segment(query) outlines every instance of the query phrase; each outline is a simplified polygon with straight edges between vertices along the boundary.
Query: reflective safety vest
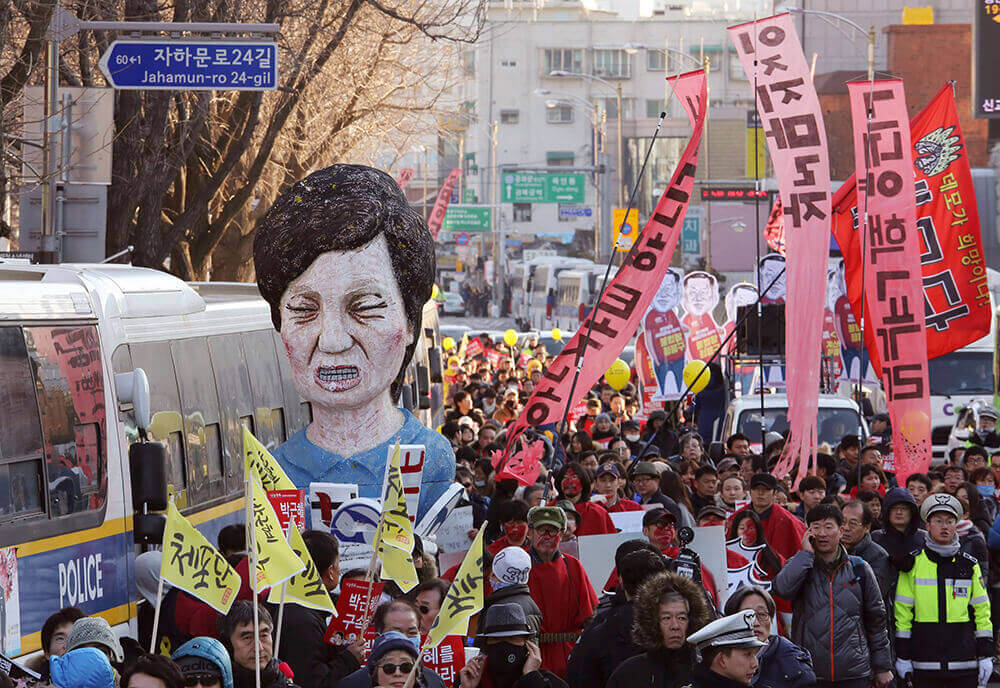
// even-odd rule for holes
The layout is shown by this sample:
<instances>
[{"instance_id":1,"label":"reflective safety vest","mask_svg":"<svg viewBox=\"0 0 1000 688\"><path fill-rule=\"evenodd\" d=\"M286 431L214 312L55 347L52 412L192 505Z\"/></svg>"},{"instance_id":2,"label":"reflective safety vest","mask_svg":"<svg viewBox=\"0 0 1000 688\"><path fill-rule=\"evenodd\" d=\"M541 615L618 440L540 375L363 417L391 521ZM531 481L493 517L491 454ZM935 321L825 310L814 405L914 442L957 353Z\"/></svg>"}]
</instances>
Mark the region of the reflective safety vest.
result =
<instances>
[{"instance_id":1,"label":"reflective safety vest","mask_svg":"<svg viewBox=\"0 0 1000 688\"><path fill-rule=\"evenodd\" d=\"M976 673L978 658L993 657L993 642L990 603L977 560L969 554L959 552L954 557L946 558L926 548L915 555L915 562L911 570L899 573L894 606L896 625L896 648L899 658L912 660L915 672Z\"/></svg>"}]
</instances>

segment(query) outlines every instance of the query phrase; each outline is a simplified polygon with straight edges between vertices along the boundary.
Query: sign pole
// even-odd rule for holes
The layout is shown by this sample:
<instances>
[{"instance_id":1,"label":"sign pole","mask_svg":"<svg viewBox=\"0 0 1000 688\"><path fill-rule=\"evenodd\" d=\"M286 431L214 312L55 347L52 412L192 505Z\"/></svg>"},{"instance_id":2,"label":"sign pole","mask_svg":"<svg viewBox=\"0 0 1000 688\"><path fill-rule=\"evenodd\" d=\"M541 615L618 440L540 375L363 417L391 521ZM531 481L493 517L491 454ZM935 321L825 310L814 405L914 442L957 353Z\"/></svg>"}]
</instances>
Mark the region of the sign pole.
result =
<instances>
[{"instance_id":1,"label":"sign pole","mask_svg":"<svg viewBox=\"0 0 1000 688\"><path fill-rule=\"evenodd\" d=\"M281 642L283 625L283 616L285 605L285 600L287 585L287 580L281 583L281 594L277 619L277 628L273 651L273 656L278 656ZM292 517L289 521L288 528L286 535L286 540L291 546L291 528L297 527Z\"/></svg>"},{"instance_id":2,"label":"sign pole","mask_svg":"<svg viewBox=\"0 0 1000 688\"><path fill-rule=\"evenodd\" d=\"M161 609L164 583L162 575L161 575L158 582L156 599L156 603L150 643L150 654L156 654L158 629Z\"/></svg>"}]
</instances>

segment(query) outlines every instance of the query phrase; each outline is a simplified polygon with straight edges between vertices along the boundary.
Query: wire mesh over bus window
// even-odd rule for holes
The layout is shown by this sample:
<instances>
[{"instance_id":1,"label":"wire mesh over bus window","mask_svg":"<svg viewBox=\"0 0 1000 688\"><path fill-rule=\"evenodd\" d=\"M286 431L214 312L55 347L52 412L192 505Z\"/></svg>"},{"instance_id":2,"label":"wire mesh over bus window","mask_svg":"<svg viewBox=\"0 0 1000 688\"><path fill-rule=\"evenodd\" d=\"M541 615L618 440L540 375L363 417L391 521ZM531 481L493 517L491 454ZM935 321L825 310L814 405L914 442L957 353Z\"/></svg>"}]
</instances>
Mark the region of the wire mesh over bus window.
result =
<instances>
[{"instance_id":1,"label":"wire mesh over bus window","mask_svg":"<svg viewBox=\"0 0 1000 688\"><path fill-rule=\"evenodd\" d=\"M52 517L102 508L107 492L106 439L106 418L103 369L97 327L90 325L45 327L24 327L24 339L34 368L43 433L50 509ZM12 466L10 472L12 494L23 488L26 494L31 490L37 473L29 466Z\"/></svg>"}]
</instances>

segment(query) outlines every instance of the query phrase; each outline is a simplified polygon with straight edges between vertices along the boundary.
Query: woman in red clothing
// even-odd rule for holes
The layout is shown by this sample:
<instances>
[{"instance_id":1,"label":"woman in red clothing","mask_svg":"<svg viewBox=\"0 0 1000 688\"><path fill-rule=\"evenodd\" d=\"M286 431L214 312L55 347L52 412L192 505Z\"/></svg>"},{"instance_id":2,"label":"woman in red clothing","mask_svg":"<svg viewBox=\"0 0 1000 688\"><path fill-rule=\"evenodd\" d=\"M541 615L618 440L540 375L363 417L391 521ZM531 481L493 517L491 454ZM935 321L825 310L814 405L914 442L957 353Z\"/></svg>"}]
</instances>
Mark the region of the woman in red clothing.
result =
<instances>
[{"instance_id":1,"label":"woman in red clothing","mask_svg":"<svg viewBox=\"0 0 1000 688\"><path fill-rule=\"evenodd\" d=\"M606 462L597 469L595 484L596 497L600 497L604 499L595 499L594 503L600 504L610 513L616 513L628 511L639 511L643 510L641 506L633 500L622 498L623 472L620 466L614 462Z\"/></svg>"},{"instance_id":2,"label":"woman in red clothing","mask_svg":"<svg viewBox=\"0 0 1000 688\"><path fill-rule=\"evenodd\" d=\"M618 532L606 509L595 503L590 501L592 486L590 473L583 466L576 462L569 462L560 472L557 477L558 495L550 504L566 499L573 503L581 518L580 524L576 533L577 537L586 535L614 533Z\"/></svg>"},{"instance_id":3,"label":"woman in red clothing","mask_svg":"<svg viewBox=\"0 0 1000 688\"><path fill-rule=\"evenodd\" d=\"M849 494L853 498L857 497L859 491L866 491L877 492L880 496L884 498L886 494L887 479L884 474L881 468L873 464L864 464L860 466L859 472L858 485L852 487Z\"/></svg>"}]
</instances>

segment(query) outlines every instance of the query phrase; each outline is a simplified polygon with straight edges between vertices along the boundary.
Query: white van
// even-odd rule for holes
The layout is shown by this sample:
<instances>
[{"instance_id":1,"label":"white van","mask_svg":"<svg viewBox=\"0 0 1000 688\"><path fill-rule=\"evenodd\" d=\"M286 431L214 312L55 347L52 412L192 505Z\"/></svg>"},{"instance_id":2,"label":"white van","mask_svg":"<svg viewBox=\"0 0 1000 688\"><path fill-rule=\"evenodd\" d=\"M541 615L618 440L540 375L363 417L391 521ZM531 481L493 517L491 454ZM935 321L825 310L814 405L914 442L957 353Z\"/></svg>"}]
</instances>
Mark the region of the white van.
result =
<instances>
[{"instance_id":1,"label":"white van","mask_svg":"<svg viewBox=\"0 0 1000 688\"><path fill-rule=\"evenodd\" d=\"M723 442L731 435L738 432L749 437L752 451L759 454L762 450L762 433L771 432L784 433L788 431L788 398L786 394L764 394L763 399L763 416L761 412L761 397L757 395L745 395L738 397L731 402L723 419L714 436L717 441ZM819 398L817 432L818 444L827 444L832 450L845 434L859 434L863 444L868 435L868 428L854 401L837 395L821 394Z\"/></svg>"},{"instance_id":2,"label":"white van","mask_svg":"<svg viewBox=\"0 0 1000 688\"><path fill-rule=\"evenodd\" d=\"M576 269L594 265L591 261L584 259L561 257L550 257L536 267L529 280L531 287L529 313L529 328L534 329L550 329L555 326L555 307L557 303L557 290L559 274L567 270Z\"/></svg>"},{"instance_id":3,"label":"white van","mask_svg":"<svg viewBox=\"0 0 1000 688\"><path fill-rule=\"evenodd\" d=\"M582 269L566 270L559 274L555 312L554 326L569 331L577 329L596 302L607 267L599 265L595 265ZM609 281L615 276L617 269L613 266L608 276Z\"/></svg>"}]
</instances>

